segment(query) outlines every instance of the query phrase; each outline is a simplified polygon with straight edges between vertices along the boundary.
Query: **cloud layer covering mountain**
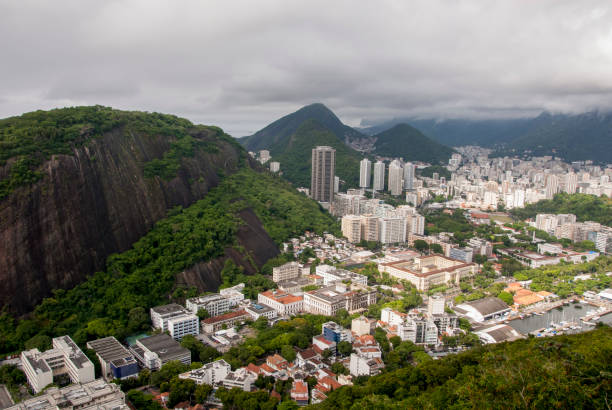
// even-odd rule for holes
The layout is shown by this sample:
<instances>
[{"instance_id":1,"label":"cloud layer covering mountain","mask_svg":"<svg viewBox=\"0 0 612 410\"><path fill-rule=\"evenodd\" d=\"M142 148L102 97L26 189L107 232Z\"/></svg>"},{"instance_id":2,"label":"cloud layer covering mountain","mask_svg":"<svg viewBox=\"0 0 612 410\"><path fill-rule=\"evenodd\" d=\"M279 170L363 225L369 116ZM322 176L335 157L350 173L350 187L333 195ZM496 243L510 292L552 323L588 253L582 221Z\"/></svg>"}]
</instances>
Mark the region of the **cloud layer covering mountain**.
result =
<instances>
[{"instance_id":1,"label":"cloud layer covering mountain","mask_svg":"<svg viewBox=\"0 0 612 410\"><path fill-rule=\"evenodd\" d=\"M313 101L321 101L338 113L343 122L353 125L402 116L449 118L511 118L538 115L542 110L573 113L612 107L612 5L607 1L554 0L506 2L501 1L335 2L314 1L289 4L283 1L183 2L124 1L1 2L0 7L0 46L3 52L0 68L0 118L36 109L70 105L103 104L120 108L172 112L197 122L216 123L235 136L249 135L272 120Z\"/></svg>"}]
</instances>

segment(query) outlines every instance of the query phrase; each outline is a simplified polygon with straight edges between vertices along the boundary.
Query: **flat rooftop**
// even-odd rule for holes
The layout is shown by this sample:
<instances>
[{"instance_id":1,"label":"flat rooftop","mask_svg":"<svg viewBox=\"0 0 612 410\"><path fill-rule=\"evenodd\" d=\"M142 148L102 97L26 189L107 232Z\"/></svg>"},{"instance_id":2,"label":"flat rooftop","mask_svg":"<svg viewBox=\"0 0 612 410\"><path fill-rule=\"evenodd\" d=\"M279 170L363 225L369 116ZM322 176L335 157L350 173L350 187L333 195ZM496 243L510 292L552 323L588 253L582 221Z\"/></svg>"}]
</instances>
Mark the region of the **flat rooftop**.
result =
<instances>
[{"instance_id":1,"label":"flat rooftop","mask_svg":"<svg viewBox=\"0 0 612 410\"><path fill-rule=\"evenodd\" d=\"M87 346L94 351L107 363L115 361L115 360L133 358L132 354L119 342L113 336L87 342Z\"/></svg>"},{"instance_id":2,"label":"flat rooftop","mask_svg":"<svg viewBox=\"0 0 612 410\"><path fill-rule=\"evenodd\" d=\"M161 305L163 306L158 306L151 308L152 311L161 315L169 314L172 313L177 312L181 312L185 310L185 308L175 303L171 303L173 304Z\"/></svg>"},{"instance_id":3,"label":"flat rooftop","mask_svg":"<svg viewBox=\"0 0 612 410\"><path fill-rule=\"evenodd\" d=\"M190 353L188 349L184 348L168 334L163 333L160 334L141 339L138 342L148 350L156 353L160 359L182 355Z\"/></svg>"}]
</instances>

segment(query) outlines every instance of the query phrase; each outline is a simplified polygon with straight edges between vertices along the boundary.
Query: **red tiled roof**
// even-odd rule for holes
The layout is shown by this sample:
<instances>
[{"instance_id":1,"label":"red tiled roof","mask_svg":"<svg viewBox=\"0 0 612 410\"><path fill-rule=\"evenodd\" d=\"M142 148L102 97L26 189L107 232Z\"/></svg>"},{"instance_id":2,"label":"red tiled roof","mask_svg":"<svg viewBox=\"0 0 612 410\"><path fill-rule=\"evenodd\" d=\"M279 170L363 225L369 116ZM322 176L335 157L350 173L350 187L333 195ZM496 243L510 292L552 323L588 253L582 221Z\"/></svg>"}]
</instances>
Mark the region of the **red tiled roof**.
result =
<instances>
[{"instance_id":1,"label":"red tiled roof","mask_svg":"<svg viewBox=\"0 0 612 410\"><path fill-rule=\"evenodd\" d=\"M279 303L285 304L290 304L298 302L303 300L303 296L296 296L283 292L275 290L269 290L261 293L260 294Z\"/></svg>"},{"instance_id":2,"label":"red tiled roof","mask_svg":"<svg viewBox=\"0 0 612 410\"><path fill-rule=\"evenodd\" d=\"M202 322L206 324L211 324L219 322L246 315L250 316L244 309L236 311L232 312L231 312L203 320Z\"/></svg>"},{"instance_id":3,"label":"red tiled roof","mask_svg":"<svg viewBox=\"0 0 612 410\"><path fill-rule=\"evenodd\" d=\"M308 386L306 382L299 380L297 380L293 382L292 390L291 393L294 394L301 394L308 393Z\"/></svg>"},{"instance_id":4,"label":"red tiled roof","mask_svg":"<svg viewBox=\"0 0 612 410\"><path fill-rule=\"evenodd\" d=\"M267 373L275 373L276 371L276 370L272 368L268 365L265 363L259 366L261 370Z\"/></svg>"}]
</instances>

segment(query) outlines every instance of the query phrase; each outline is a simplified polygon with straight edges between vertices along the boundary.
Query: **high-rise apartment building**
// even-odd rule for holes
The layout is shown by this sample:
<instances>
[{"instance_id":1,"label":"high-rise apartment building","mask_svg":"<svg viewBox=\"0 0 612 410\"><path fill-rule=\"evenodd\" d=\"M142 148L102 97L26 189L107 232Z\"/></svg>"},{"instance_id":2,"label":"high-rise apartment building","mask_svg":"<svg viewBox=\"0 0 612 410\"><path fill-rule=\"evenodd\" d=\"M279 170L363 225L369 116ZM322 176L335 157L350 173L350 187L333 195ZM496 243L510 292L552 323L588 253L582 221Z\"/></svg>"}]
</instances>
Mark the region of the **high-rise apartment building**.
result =
<instances>
[{"instance_id":1,"label":"high-rise apartment building","mask_svg":"<svg viewBox=\"0 0 612 410\"><path fill-rule=\"evenodd\" d=\"M361 218L361 231L362 239L368 241L379 241L378 219L376 216L370 215L362 215Z\"/></svg>"},{"instance_id":2,"label":"high-rise apartment building","mask_svg":"<svg viewBox=\"0 0 612 410\"><path fill-rule=\"evenodd\" d=\"M379 218L379 224L380 242L384 244L395 243L402 243L406 242L406 219L401 217L386 217L382 218Z\"/></svg>"},{"instance_id":3,"label":"high-rise apartment building","mask_svg":"<svg viewBox=\"0 0 612 410\"><path fill-rule=\"evenodd\" d=\"M409 162L404 165L404 189L407 190L413 190L414 188L415 167L416 166L412 163Z\"/></svg>"},{"instance_id":4,"label":"high-rise apartment building","mask_svg":"<svg viewBox=\"0 0 612 410\"><path fill-rule=\"evenodd\" d=\"M422 215L418 214L413 214L407 218L409 227L408 228L408 232L414 234L420 235L424 235L424 229L425 219Z\"/></svg>"},{"instance_id":5,"label":"high-rise apartment building","mask_svg":"<svg viewBox=\"0 0 612 410\"><path fill-rule=\"evenodd\" d=\"M567 174L566 173L565 178L564 191L570 194L576 193L578 180L576 173L571 172Z\"/></svg>"},{"instance_id":6,"label":"high-rise apartment building","mask_svg":"<svg viewBox=\"0 0 612 410\"><path fill-rule=\"evenodd\" d=\"M395 160L390 163L389 168L388 184L388 188L392 195L397 196L401 195L403 188L403 183L402 179L403 175L403 171L400 161Z\"/></svg>"},{"instance_id":7,"label":"high-rise apartment building","mask_svg":"<svg viewBox=\"0 0 612 410\"><path fill-rule=\"evenodd\" d=\"M361 241L361 217L356 215L347 215L342 218L341 226L342 234L352 243L357 243Z\"/></svg>"},{"instance_id":8,"label":"high-rise apartment building","mask_svg":"<svg viewBox=\"0 0 612 410\"><path fill-rule=\"evenodd\" d=\"M362 188L367 188L370 186L371 176L371 169L372 165L371 161L366 158L364 158L360 163L360 185L358 185Z\"/></svg>"},{"instance_id":9,"label":"high-rise apartment building","mask_svg":"<svg viewBox=\"0 0 612 410\"><path fill-rule=\"evenodd\" d=\"M335 149L328 146L318 146L312 150L312 162L311 185L311 189L310 193L312 198L320 202L332 202L334 194L335 172Z\"/></svg>"},{"instance_id":10,"label":"high-rise apartment building","mask_svg":"<svg viewBox=\"0 0 612 410\"><path fill-rule=\"evenodd\" d=\"M552 199L554 196L558 191L559 180L557 176L552 174L546 176L546 199Z\"/></svg>"},{"instance_id":11,"label":"high-rise apartment building","mask_svg":"<svg viewBox=\"0 0 612 410\"><path fill-rule=\"evenodd\" d=\"M385 172L385 164L381 161L377 161L374 165L374 173L373 190L380 191L384 190Z\"/></svg>"}]
</instances>

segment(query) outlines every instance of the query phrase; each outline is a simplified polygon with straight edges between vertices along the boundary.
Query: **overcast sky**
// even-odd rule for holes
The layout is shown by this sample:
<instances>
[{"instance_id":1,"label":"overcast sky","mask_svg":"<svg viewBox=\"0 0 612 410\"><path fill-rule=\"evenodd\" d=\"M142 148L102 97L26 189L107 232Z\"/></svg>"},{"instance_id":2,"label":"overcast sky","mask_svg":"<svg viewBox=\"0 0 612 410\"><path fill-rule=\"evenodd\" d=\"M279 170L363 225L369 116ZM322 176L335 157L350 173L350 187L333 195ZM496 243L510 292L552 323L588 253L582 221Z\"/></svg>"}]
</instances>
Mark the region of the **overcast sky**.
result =
<instances>
[{"instance_id":1,"label":"overcast sky","mask_svg":"<svg viewBox=\"0 0 612 410\"><path fill-rule=\"evenodd\" d=\"M379 120L399 116L457 118L535 116L541 111L574 112L612 108L612 1L556 0L492 1L285 1L99 1L48 1L0 0L0 118L33 110L74 105L102 104L118 108L165 112L187 117L194 122L219 125L236 137L251 134L281 116L312 102L324 102L348 125L357 125L363 120Z\"/></svg>"}]
</instances>

